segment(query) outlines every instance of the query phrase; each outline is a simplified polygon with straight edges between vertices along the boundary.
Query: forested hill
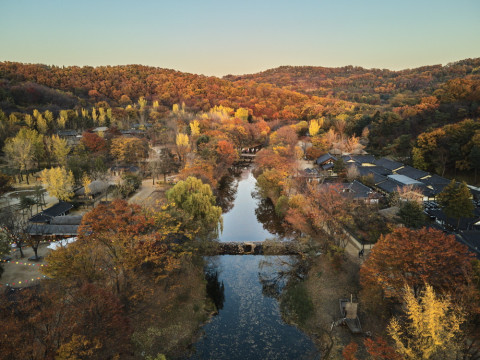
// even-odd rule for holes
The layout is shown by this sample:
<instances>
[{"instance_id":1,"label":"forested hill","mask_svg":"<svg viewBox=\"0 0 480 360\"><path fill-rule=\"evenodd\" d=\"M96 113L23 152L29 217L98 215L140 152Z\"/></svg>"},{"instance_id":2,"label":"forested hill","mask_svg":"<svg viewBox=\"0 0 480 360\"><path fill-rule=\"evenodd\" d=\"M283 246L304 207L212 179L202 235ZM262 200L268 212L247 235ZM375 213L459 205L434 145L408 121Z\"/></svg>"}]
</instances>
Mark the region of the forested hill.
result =
<instances>
[{"instance_id":1,"label":"forested hill","mask_svg":"<svg viewBox=\"0 0 480 360\"><path fill-rule=\"evenodd\" d=\"M379 154L402 157L407 162L412 150L417 145L419 135L470 119L477 122L480 115L480 58L463 60L445 66L437 65L399 71L368 69L350 66L339 68L309 67L282 67L257 74L219 78L183 73L178 71L138 65L88 67L64 67L8 62L0 62L0 109L7 119L11 114L22 123L26 114L32 114L34 110L52 112L56 117L62 109L72 109L78 113L81 109L102 108L110 110L117 119L135 118L138 100L143 97L149 103L157 102L156 111L150 112L147 121L155 122L168 114L174 104L184 103L189 112L207 111L216 106L222 106L234 109L247 108L251 120L278 120L277 124L322 118L325 133L332 127L344 134L359 136L367 130L369 143L367 150ZM464 153L446 164L446 170L456 168ZM458 143L459 148L471 149L470 136ZM445 145L449 143L449 138L444 138ZM5 138L8 131L2 130Z\"/></svg>"},{"instance_id":2,"label":"forested hill","mask_svg":"<svg viewBox=\"0 0 480 360\"><path fill-rule=\"evenodd\" d=\"M456 78L463 78L473 80L480 80L480 58L468 59L445 65L435 65L397 71L393 71L386 69L366 69L361 67L349 66L334 68L307 66L283 66L255 74L238 76L230 75L223 78L233 81L254 81L258 83L270 83L282 88L300 92L311 95L324 96L331 96L341 99L357 102L376 104L386 103L392 100L394 107L400 101L392 98L398 94L404 94L404 97L423 96L431 95L441 84Z\"/></svg>"},{"instance_id":3,"label":"forested hill","mask_svg":"<svg viewBox=\"0 0 480 360\"><path fill-rule=\"evenodd\" d=\"M50 106L49 110L55 111L65 107L82 106L90 106L104 100L111 106L122 106L138 100L142 96L151 101L157 100L166 112L173 104L185 102L186 106L194 111L207 110L216 105L221 105L233 108L243 107L251 109L252 115L269 119L295 119L307 117L322 116L322 112L335 116L346 110L354 107L354 105L333 99L313 100L304 94L279 88L269 84L259 84L251 81L240 84L218 78L191 74L170 70L138 65L90 67L63 67L7 62L0 62L0 106L5 112L29 110L29 107L44 108ZM323 107L317 107L321 103L329 105L327 110Z\"/></svg>"}]
</instances>

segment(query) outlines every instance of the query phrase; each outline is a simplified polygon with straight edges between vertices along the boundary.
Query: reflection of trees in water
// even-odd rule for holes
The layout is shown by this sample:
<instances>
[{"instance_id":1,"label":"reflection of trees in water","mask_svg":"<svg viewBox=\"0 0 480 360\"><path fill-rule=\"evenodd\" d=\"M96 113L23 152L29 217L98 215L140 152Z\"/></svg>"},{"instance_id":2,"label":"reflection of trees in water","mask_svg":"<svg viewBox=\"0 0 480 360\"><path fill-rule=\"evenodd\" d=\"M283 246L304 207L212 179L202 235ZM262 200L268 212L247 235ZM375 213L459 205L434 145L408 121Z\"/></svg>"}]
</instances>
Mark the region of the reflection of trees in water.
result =
<instances>
[{"instance_id":1,"label":"reflection of trees in water","mask_svg":"<svg viewBox=\"0 0 480 360\"><path fill-rule=\"evenodd\" d=\"M303 282L308 272L308 262L298 256L281 256L277 257L269 257L269 260L262 261L259 265L260 270L271 268L269 272L259 272L259 281L262 286L262 294L267 297L271 297L275 299L279 302L282 319L287 323L304 324L307 319L311 318L314 310L314 307L307 290Z\"/></svg>"},{"instance_id":2,"label":"reflection of trees in water","mask_svg":"<svg viewBox=\"0 0 480 360\"><path fill-rule=\"evenodd\" d=\"M212 301L215 304L217 311L222 309L225 300L224 291L224 285L222 280L221 284L218 279L218 272L217 267L214 261L208 264L205 268L205 278L207 282L206 287L207 295Z\"/></svg>"},{"instance_id":3,"label":"reflection of trees in water","mask_svg":"<svg viewBox=\"0 0 480 360\"><path fill-rule=\"evenodd\" d=\"M273 234L277 235L281 237L286 237L289 233L284 225L283 219L276 214L274 206L270 199L261 197L256 193L252 193L252 195L259 200L258 206L255 210L255 212L257 219L263 226L266 230Z\"/></svg>"},{"instance_id":4,"label":"reflection of trees in water","mask_svg":"<svg viewBox=\"0 0 480 360\"><path fill-rule=\"evenodd\" d=\"M217 205L222 208L223 213L226 213L232 209L236 194L237 193L238 183L237 179L235 178L236 174L232 172L231 173L221 178L217 189Z\"/></svg>"},{"instance_id":5,"label":"reflection of trees in water","mask_svg":"<svg viewBox=\"0 0 480 360\"><path fill-rule=\"evenodd\" d=\"M261 260L259 264L259 280L262 286L262 292L264 296L274 298L279 300L282 293L286 286L290 285L290 283L296 283L304 279L308 271L308 267L304 261L298 257L294 256L269 256L268 259Z\"/></svg>"}]
</instances>

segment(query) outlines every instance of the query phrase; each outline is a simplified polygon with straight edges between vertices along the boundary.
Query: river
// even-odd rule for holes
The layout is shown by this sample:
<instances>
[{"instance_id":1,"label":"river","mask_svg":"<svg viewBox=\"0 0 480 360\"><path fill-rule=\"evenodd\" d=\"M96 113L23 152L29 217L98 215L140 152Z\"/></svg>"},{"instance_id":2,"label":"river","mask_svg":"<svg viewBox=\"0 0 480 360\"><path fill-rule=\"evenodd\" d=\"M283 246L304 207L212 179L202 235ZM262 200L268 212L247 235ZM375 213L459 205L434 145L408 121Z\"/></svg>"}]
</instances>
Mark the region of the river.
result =
<instances>
[{"instance_id":1,"label":"river","mask_svg":"<svg viewBox=\"0 0 480 360\"><path fill-rule=\"evenodd\" d=\"M194 346L195 352L189 359L311 359L315 357L316 351L315 346L309 338L295 327L287 324L282 320L278 302L262 285L262 281L275 277L281 267L275 260L282 259L285 263L291 259L286 256L278 257L249 255L241 256L225 255L207 258L209 272L218 274L218 282L223 285L223 296L219 303L219 313L210 320L203 328L203 336ZM250 169L244 169L232 186L238 186L233 206L224 216L224 230L219 240L223 242L240 241L262 241L276 236L268 231L257 218L260 201L252 196L256 182Z\"/></svg>"}]
</instances>

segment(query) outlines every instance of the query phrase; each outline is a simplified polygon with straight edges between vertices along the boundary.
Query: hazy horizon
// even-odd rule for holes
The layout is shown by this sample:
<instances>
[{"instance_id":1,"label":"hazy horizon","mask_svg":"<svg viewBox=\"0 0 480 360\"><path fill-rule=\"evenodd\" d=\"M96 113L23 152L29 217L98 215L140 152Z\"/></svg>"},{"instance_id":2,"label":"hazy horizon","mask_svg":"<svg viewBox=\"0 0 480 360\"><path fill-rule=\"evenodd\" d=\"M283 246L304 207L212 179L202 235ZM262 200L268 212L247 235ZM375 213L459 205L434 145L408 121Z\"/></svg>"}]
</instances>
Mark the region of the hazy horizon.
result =
<instances>
[{"instance_id":1,"label":"hazy horizon","mask_svg":"<svg viewBox=\"0 0 480 360\"><path fill-rule=\"evenodd\" d=\"M240 75L256 73L281 66L307 66L340 67L349 65L381 69L400 70L429 65L445 64L468 58L480 58L480 49L476 45L480 32L480 2L473 0L427 0L420 3L410 0L397 3L374 0L355 2L344 0L332 2L327 1L301 0L296 2L265 0L260 3L248 0L242 2L209 0L200 3L190 0L176 2L146 1L139 4L126 0L120 0L115 2L86 0L82 2L20 0L0 3L1 20L0 25L0 60L61 66L95 66L139 64L210 76Z\"/></svg>"},{"instance_id":2,"label":"hazy horizon","mask_svg":"<svg viewBox=\"0 0 480 360\"><path fill-rule=\"evenodd\" d=\"M262 69L255 72L239 74L240 73L217 75L211 75L191 72L178 69L170 68L154 65L137 63L123 64L101 64L97 65L83 64L80 65L76 64L67 65L63 64L50 64L38 62L24 62L8 59L0 59L0 62L9 62L27 64L63 67L71 67L75 66L80 67L104 67L109 66L113 67L118 66L126 66L137 65L176 71L190 74L221 78L228 76L238 76L251 75L282 67L309 67L332 68L342 68L347 66L360 67L369 70L377 69L395 71L400 71L418 68L426 66L434 66L438 65L445 66L450 63L454 63L465 60L470 58L463 58L450 61L447 63L439 64L441 63L433 64L421 64L415 67L395 69L389 68L367 67L354 64L350 64L335 66L313 65L306 64L304 65L296 65L284 64L269 68ZM476 59L478 57L469 57L472 59Z\"/></svg>"}]
</instances>

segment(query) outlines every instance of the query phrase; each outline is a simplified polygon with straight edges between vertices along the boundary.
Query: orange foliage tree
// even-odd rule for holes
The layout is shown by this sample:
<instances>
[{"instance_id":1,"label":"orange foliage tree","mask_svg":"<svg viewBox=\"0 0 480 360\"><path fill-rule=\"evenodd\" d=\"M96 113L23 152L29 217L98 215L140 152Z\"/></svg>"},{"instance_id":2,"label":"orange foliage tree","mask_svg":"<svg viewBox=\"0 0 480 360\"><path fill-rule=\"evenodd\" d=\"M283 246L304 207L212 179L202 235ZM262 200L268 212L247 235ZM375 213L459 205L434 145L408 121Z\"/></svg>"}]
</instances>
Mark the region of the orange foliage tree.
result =
<instances>
[{"instance_id":1,"label":"orange foliage tree","mask_svg":"<svg viewBox=\"0 0 480 360\"><path fill-rule=\"evenodd\" d=\"M356 354L358 349L358 344L352 341L343 349L342 354L343 358L346 360L357 360Z\"/></svg>"},{"instance_id":2,"label":"orange foliage tree","mask_svg":"<svg viewBox=\"0 0 480 360\"><path fill-rule=\"evenodd\" d=\"M146 158L148 155L148 145L145 140L133 137L132 138L124 137L117 137L112 140L111 147L110 151L112 156L117 160L122 163L129 164L135 163L141 160Z\"/></svg>"},{"instance_id":3,"label":"orange foliage tree","mask_svg":"<svg viewBox=\"0 0 480 360\"><path fill-rule=\"evenodd\" d=\"M325 249L332 245L342 249L347 245L348 237L344 229L345 226L351 224L352 220L351 212L353 204L349 199L342 196L336 186L332 184L324 184L319 186L316 184L308 184L303 194L299 194L291 197L288 210L285 219L296 229L311 236L318 243L321 239L320 246Z\"/></svg>"},{"instance_id":4,"label":"orange foliage tree","mask_svg":"<svg viewBox=\"0 0 480 360\"><path fill-rule=\"evenodd\" d=\"M132 330L121 303L111 292L91 284L85 284L80 287L65 287L60 289L49 283L40 287L25 289L13 296L1 295L0 308L0 316L2 320L2 335L0 339L1 359L59 359L86 358L93 359L122 358L132 353L130 338Z\"/></svg>"},{"instance_id":5,"label":"orange foliage tree","mask_svg":"<svg viewBox=\"0 0 480 360\"><path fill-rule=\"evenodd\" d=\"M380 288L386 296L400 299L405 285L411 286L417 296L423 289L426 282L432 285L436 291L459 292L468 282L468 278L472 270L471 263L472 255L465 246L461 244L451 235L446 235L438 230L424 228L419 230L404 228L397 228L392 233L381 237L371 252L369 257L363 265L360 273L362 286L368 288Z\"/></svg>"},{"instance_id":6,"label":"orange foliage tree","mask_svg":"<svg viewBox=\"0 0 480 360\"><path fill-rule=\"evenodd\" d=\"M88 132L83 132L81 141L85 146L88 150L94 153L99 153L106 152L107 150L107 144L105 140L105 139L94 133Z\"/></svg>"},{"instance_id":7,"label":"orange foliage tree","mask_svg":"<svg viewBox=\"0 0 480 360\"><path fill-rule=\"evenodd\" d=\"M238 159L238 154L233 145L231 142L224 140L220 140L217 144L217 149L216 149L218 157L217 162L220 166L229 167Z\"/></svg>"},{"instance_id":8,"label":"orange foliage tree","mask_svg":"<svg viewBox=\"0 0 480 360\"><path fill-rule=\"evenodd\" d=\"M402 356L397 353L393 347L388 344L386 340L380 337L372 339L369 338L365 339L364 344L368 353L372 358L372 360L403 360Z\"/></svg>"},{"instance_id":9,"label":"orange foliage tree","mask_svg":"<svg viewBox=\"0 0 480 360\"><path fill-rule=\"evenodd\" d=\"M205 160L200 158L187 163L185 167L181 171L179 175L180 179L184 180L191 176L196 177L200 179L205 183L207 183L214 187L217 185L217 180L215 176L215 167L212 161Z\"/></svg>"},{"instance_id":10,"label":"orange foliage tree","mask_svg":"<svg viewBox=\"0 0 480 360\"><path fill-rule=\"evenodd\" d=\"M68 247L51 253L48 258L49 266L44 271L46 275L61 280L79 283L86 282L99 282L103 283L119 293L126 294L130 293L133 278L141 273L141 269L148 268L150 273L159 279L180 266L181 259L185 253L179 244L175 243L175 239L182 238L182 234L179 230L179 224L165 211L148 215L137 205L129 204L122 200L117 200L107 205L101 204L84 216L79 231L79 239Z\"/></svg>"}]
</instances>

